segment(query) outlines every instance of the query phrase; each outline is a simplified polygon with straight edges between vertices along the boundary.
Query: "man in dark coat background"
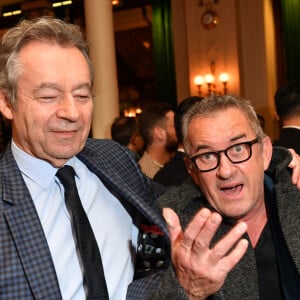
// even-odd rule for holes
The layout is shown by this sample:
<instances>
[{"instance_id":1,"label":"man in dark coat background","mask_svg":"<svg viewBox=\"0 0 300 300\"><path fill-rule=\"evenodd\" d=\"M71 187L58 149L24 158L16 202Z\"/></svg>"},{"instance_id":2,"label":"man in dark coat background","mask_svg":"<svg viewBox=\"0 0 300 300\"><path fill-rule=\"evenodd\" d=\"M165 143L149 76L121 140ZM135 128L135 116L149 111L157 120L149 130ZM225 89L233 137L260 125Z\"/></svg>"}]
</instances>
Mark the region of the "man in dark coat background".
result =
<instances>
[{"instance_id":1,"label":"man in dark coat background","mask_svg":"<svg viewBox=\"0 0 300 300\"><path fill-rule=\"evenodd\" d=\"M293 81L284 86L280 87L275 94L276 118L278 119L280 126L280 133L279 137L273 144L277 146L280 146L288 148L293 148L299 155L300 151L300 80L296 81Z\"/></svg>"}]
</instances>

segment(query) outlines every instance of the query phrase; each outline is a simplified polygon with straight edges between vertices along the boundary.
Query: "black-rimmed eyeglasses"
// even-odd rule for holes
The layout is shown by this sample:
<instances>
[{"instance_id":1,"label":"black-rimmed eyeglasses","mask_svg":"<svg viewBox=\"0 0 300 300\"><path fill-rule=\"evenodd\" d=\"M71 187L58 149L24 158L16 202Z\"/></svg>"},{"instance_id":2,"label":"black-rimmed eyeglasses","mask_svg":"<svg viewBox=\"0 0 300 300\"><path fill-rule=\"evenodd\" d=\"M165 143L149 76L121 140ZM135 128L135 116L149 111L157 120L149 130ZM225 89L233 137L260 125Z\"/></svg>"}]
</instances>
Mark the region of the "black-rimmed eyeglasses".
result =
<instances>
[{"instance_id":1,"label":"black-rimmed eyeglasses","mask_svg":"<svg viewBox=\"0 0 300 300\"><path fill-rule=\"evenodd\" d=\"M231 163L238 164L246 161L250 159L252 155L252 145L258 143L260 139L256 138L254 140L235 144L223 150L212 152L214 151L201 153L189 158L200 172L206 172L211 171L215 169L219 166L220 162L220 153L224 153Z\"/></svg>"}]
</instances>

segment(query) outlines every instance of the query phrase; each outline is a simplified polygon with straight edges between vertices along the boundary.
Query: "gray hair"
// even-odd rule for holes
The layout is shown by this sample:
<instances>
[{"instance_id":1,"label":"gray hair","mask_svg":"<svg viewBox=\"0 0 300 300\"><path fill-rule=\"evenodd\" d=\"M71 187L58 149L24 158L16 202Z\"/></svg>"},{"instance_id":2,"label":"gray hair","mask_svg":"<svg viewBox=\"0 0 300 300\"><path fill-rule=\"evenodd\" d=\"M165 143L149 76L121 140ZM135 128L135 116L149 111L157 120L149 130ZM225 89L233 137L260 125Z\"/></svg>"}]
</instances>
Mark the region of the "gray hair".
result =
<instances>
[{"instance_id":1,"label":"gray hair","mask_svg":"<svg viewBox=\"0 0 300 300\"><path fill-rule=\"evenodd\" d=\"M0 47L0 89L7 99L14 105L16 100L17 88L17 83L18 79L22 73L22 66L19 59L19 53L22 48L23 47L32 41L39 41L51 44L57 44L64 47L75 47L79 49L84 56L88 64L92 83L93 82L94 74L92 64L89 57L89 47L80 30L79 26L72 24L65 23L64 21L50 17L42 17L30 21L26 20L22 21L16 26L7 31L1 40Z\"/></svg>"},{"instance_id":2,"label":"gray hair","mask_svg":"<svg viewBox=\"0 0 300 300\"><path fill-rule=\"evenodd\" d=\"M262 140L265 135L261 127L255 111L253 107L249 101L242 99L238 97L227 95L222 96L213 96L206 98L199 102L193 105L183 117L182 125L183 139L184 148L187 155L190 155L191 146L187 137L188 135L188 127L190 123L194 118L201 117L207 117L212 116L216 113L225 110L229 108L236 108L243 112L249 122L250 127L251 127L258 138Z\"/></svg>"}]
</instances>

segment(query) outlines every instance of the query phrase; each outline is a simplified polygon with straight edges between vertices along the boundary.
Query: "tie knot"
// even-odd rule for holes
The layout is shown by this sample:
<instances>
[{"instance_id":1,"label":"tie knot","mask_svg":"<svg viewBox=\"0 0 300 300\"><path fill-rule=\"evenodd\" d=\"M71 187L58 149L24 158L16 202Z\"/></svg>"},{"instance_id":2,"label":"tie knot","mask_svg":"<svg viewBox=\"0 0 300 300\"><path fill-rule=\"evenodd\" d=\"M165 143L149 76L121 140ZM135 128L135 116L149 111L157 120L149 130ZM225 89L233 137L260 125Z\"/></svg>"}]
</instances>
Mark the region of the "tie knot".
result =
<instances>
[{"instance_id":1,"label":"tie knot","mask_svg":"<svg viewBox=\"0 0 300 300\"><path fill-rule=\"evenodd\" d=\"M74 185L75 183L75 176L74 178L75 173L73 167L69 166L70 165L65 165L65 166L61 168L57 171L56 175L60 180L64 187L67 185L67 186Z\"/></svg>"}]
</instances>

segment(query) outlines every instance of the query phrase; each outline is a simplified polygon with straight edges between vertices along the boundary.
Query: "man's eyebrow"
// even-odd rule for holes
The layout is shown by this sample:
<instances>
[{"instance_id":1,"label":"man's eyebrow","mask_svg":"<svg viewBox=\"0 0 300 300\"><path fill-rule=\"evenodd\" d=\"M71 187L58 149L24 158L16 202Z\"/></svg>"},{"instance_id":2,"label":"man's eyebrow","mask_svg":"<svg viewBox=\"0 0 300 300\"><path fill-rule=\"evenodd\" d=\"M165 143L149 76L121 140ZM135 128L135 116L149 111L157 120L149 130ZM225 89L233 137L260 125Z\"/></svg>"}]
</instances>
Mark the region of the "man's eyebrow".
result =
<instances>
[{"instance_id":1,"label":"man's eyebrow","mask_svg":"<svg viewBox=\"0 0 300 300\"><path fill-rule=\"evenodd\" d=\"M54 83L43 83L41 84L33 89L35 90L33 91L38 91L40 90L49 88L52 89L62 90L60 86L58 84Z\"/></svg>"},{"instance_id":2,"label":"man's eyebrow","mask_svg":"<svg viewBox=\"0 0 300 300\"><path fill-rule=\"evenodd\" d=\"M246 137L246 134L241 134L237 136L230 139L231 142L234 142Z\"/></svg>"},{"instance_id":3,"label":"man's eyebrow","mask_svg":"<svg viewBox=\"0 0 300 300\"><path fill-rule=\"evenodd\" d=\"M196 148L196 152L199 152L197 151L205 149L209 149L211 148L207 145L203 144L202 145L198 145Z\"/></svg>"},{"instance_id":4,"label":"man's eyebrow","mask_svg":"<svg viewBox=\"0 0 300 300\"><path fill-rule=\"evenodd\" d=\"M75 85L72 89L72 90L85 89L85 88L90 90L92 89L91 84L87 83L82 83L78 85Z\"/></svg>"},{"instance_id":5,"label":"man's eyebrow","mask_svg":"<svg viewBox=\"0 0 300 300\"><path fill-rule=\"evenodd\" d=\"M40 90L49 88L50 89L55 89L61 91L63 91L63 87L56 83L43 83L35 88L34 87L34 91L38 91ZM72 91L84 88L91 90L91 84L89 83L81 83L77 85L76 84L73 88L72 86Z\"/></svg>"},{"instance_id":6,"label":"man's eyebrow","mask_svg":"<svg viewBox=\"0 0 300 300\"><path fill-rule=\"evenodd\" d=\"M196 148L196 152L200 151L198 150L210 149L211 152L214 152L218 150L213 150L212 151L211 146L204 144L201 145L198 145ZM234 142L239 140L247 136L245 134L241 134L239 135L234 137L230 139L230 142Z\"/></svg>"}]
</instances>

